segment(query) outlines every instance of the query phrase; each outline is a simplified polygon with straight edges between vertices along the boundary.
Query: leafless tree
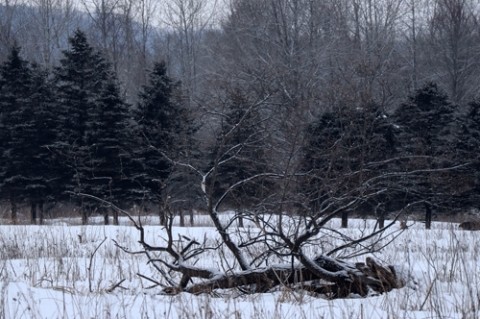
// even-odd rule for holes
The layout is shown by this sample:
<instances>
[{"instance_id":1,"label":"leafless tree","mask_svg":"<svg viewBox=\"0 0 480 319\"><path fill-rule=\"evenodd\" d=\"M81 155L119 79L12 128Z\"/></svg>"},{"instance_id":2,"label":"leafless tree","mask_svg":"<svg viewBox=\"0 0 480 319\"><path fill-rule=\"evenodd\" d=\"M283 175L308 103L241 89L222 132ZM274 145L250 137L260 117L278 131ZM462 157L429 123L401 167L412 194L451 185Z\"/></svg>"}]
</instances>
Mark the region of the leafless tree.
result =
<instances>
[{"instance_id":1,"label":"leafless tree","mask_svg":"<svg viewBox=\"0 0 480 319\"><path fill-rule=\"evenodd\" d=\"M477 77L478 71L477 63L478 57L478 34L477 17L473 1L467 0L438 0L434 2L432 15L429 20L429 42L431 47L430 54L431 65L436 71L436 81L442 83L446 83L446 89L452 101L459 103L472 98L477 93L478 81Z\"/></svg>"},{"instance_id":2,"label":"leafless tree","mask_svg":"<svg viewBox=\"0 0 480 319\"><path fill-rule=\"evenodd\" d=\"M2 0L0 4L3 8L2 13L2 18L0 21L0 58L6 57L7 53L10 49L15 44L15 37L16 29L14 25L15 16L16 10L16 6L22 1L18 0Z\"/></svg>"},{"instance_id":3,"label":"leafless tree","mask_svg":"<svg viewBox=\"0 0 480 319\"><path fill-rule=\"evenodd\" d=\"M30 21L30 26L38 32L34 34L27 34L24 43L26 53L30 56L32 60L36 61L48 69L51 69L58 59L59 55L64 48L68 37L78 26L78 17L75 11L75 5L72 0L30 0L29 4L33 7L32 15L29 19Z\"/></svg>"},{"instance_id":4,"label":"leafless tree","mask_svg":"<svg viewBox=\"0 0 480 319\"><path fill-rule=\"evenodd\" d=\"M178 65L173 70L177 69L176 73L183 84L184 93L187 97L186 101L189 108L191 108L202 82L202 78L200 70L201 50L201 44L203 36L215 24L217 12L217 0L214 0L210 2L198 0L168 0L166 4L165 16L163 22L168 31L169 50L173 49L175 52L167 52L171 65L174 63Z\"/></svg>"},{"instance_id":5,"label":"leafless tree","mask_svg":"<svg viewBox=\"0 0 480 319\"><path fill-rule=\"evenodd\" d=\"M164 293L175 294L180 292L209 293L219 289L237 288L244 293L258 293L271 291L281 286L304 290L331 298L343 298L353 294L364 297L372 293L382 293L405 286L405 282L392 266L382 265L369 256L365 262L347 262L345 258L371 253L385 246L400 230L393 228L396 218L383 229L365 233L357 238L348 238L329 226L332 219L370 197L377 195L383 189L367 188L371 184L376 184L373 178L354 190L334 199L320 210L310 213L301 207L295 207L293 188L288 185L305 173L281 171L261 172L231 182L219 195L215 181L222 166L240 156L244 143L224 148L204 171L192 165L170 160L174 165L189 169L197 174L199 183L197 187L201 192L208 215L220 239L215 243L205 239L181 237L177 238L173 235L173 214L169 205L165 206L168 218L165 228L165 239L160 243L152 243L146 239L144 226L132 216L123 211L139 231L141 250L127 252L145 254L154 268L158 271L159 278L143 278L162 286ZM233 192L252 183L268 179L276 184L275 192L265 196L259 205L252 206L248 211L225 216L221 212L221 207ZM264 105L271 97L267 96L263 99L252 101L246 108L246 112L223 138L224 144L230 135L247 123L247 118L256 109ZM222 267L215 269L196 265L204 258L215 259ZM332 236L342 239L343 243L336 246L327 243ZM239 217L250 223L247 227L239 227ZM391 236L389 240L384 241L386 233Z\"/></svg>"}]
</instances>

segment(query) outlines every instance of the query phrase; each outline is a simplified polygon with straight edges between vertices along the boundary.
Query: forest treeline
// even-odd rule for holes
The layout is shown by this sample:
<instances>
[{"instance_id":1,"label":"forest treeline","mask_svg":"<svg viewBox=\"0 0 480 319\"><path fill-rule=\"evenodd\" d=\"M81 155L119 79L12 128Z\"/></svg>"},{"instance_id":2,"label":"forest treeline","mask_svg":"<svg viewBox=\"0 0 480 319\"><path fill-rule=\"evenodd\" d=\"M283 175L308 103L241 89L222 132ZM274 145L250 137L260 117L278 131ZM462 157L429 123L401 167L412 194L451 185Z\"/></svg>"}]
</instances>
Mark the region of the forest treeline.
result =
<instances>
[{"instance_id":1,"label":"forest treeline","mask_svg":"<svg viewBox=\"0 0 480 319\"><path fill-rule=\"evenodd\" d=\"M154 1L93 1L80 13L70 0L7 2L0 6L0 58L2 62L0 77L0 200L9 206L13 221L19 206L29 205L33 223L48 203L71 203L78 207L86 224L89 214L110 211L108 205L80 194L89 194L122 207L153 207L163 216L171 211L202 207L212 202L202 197L217 198L224 207L261 212L295 212L299 214L341 214L345 225L350 212L375 214L379 217L400 209L426 210L427 227L434 211L450 213L477 208L479 186L477 153L480 140L477 92L480 78L478 9L472 0L405 1L339 0L317 1L288 0L266 1L238 0L223 9L222 20L215 20L214 8L199 0L173 0L159 8ZM160 19L170 27L161 30L153 20Z\"/></svg>"}]
</instances>

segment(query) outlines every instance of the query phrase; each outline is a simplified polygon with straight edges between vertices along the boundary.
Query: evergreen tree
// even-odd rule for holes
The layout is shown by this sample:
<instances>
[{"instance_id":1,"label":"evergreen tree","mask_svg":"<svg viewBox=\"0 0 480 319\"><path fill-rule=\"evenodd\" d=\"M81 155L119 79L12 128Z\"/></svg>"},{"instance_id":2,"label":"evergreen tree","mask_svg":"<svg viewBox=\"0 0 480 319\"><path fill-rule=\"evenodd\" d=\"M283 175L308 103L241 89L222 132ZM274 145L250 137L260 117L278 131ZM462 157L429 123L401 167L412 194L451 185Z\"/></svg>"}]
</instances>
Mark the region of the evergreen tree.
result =
<instances>
[{"instance_id":1,"label":"evergreen tree","mask_svg":"<svg viewBox=\"0 0 480 319\"><path fill-rule=\"evenodd\" d=\"M22 134L24 130L23 119L24 105L30 103L31 73L28 63L20 57L20 49L14 46L6 62L1 66L0 89L0 104L1 128L2 165L0 174L2 197L9 199L11 206L12 216L12 220L16 221L16 208L19 201L21 200L25 183L23 155L20 151L23 141Z\"/></svg>"},{"instance_id":2,"label":"evergreen tree","mask_svg":"<svg viewBox=\"0 0 480 319\"><path fill-rule=\"evenodd\" d=\"M51 112L52 108L51 91L48 85L45 73L39 69L32 66L20 57L20 48L13 48L6 62L2 65L0 73L0 126L2 165L0 173L2 197L7 197L10 201L12 208L12 218L16 219L16 205L23 200L28 201L32 208L32 222L36 220L36 211L37 205L42 209L44 201L53 195L53 187L55 175L51 165L51 154L48 148L53 142L55 138L54 116ZM39 222L42 222L42 215Z\"/></svg>"},{"instance_id":3,"label":"evergreen tree","mask_svg":"<svg viewBox=\"0 0 480 319\"><path fill-rule=\"evenodd\" d=\"M86 124L85 140L87 156L86 169L81 171L82 188L89 193L110 202L114 202L120 205L124 204L132 185L131 180L128 175L131 161L129 149L131 139L130 135L129 111L128 106L120 96L118 85L113 82L107 82L95 102L95 108L88 113L89 119ZM118 225L118 212L114 210L114 223ZM108 223L108 213L104 207L105 223Z\"/></svg>"},{"instance_id":4,"label":"evergreen tree","mask_svg":"<svg viewBox=\"0 0 480 319\"><path fill-rule=\"evenodd\" d=\"M439 90L435 83L427 83L397 109L394 115L395 123L399 126L398 135L399 145L399 155L407 158L400 169L404 171L445 168L452 165L454 150L455 122L454 105L450 103L446 94ZM444 173L432 172L428 171L422 174L412 174L402 180L404 191L409 197L423 200L426 212L426 227L430 227L432 215L432 205L439 205L450 198L441 195L450 193L448 179L451 175Z\"/></svg>"},{"instance_id":5,"label":"evergreen tree","mask_svg":"<svg viewBox=\"0 0 480 319\"><path fill-rule=\"evenodd\" d=\"M60 62L60 66L55 69L55 77L57 88L57 100L61 127L56 148L65 158L65 184L68 191L88 193L110 201L115 201L123 184L121 181L126 178L122 171L124 158L128 157L124 147L128 140L125 132L128 132L128 109L120 95L116 82L116 78L110 66L105 60L102 55L90 46L83 32L77 30L73 37L69 39L70 49L63 52L64 56ZM97 202L93 202L82 198L82 222L87 223L88 212L99 208L104 211L108 223L108 212Z\"/></svg>"},{"instance_id":6,"label":"evergreen tree","mask_svg":"<svg viewBox=\"0 0 480 319\"><path fill-rule=\"evenodd\" d=\"M456 188L459 195L457 205L463 208L474 207L478 209L478 203L480 199L480 156L478 152L480 148L480 101L476 100L469 103L467 111L462 117L460 122L457 143L457 150L456 154L458 163L464 163L468 165L458 175L456 179L452 180Z\"/></svg>"},{"instance_id":7,"label":"evergreen tree","mask_svg":"<svg viewBox=\"0 0 480 319\"><path fill-rule=\"evenodd\" d=\"M43 219L44 203L50 201L54 200L58 197L61 186L58 178L61 174L58 168L58 162L50 148L56 141L58 125L54 108L53 88L48 78L48 72L33 64L32 69L32 84L31 99L32 103L25 105L28 109L25 110L24 123L30 123L29 129L25 133L25 141L29 141L25 145L27 155L23 157L28 169L29 181L25 188L26 196L29 200L31 207L31 213L32 223L37 217L37 208L39 211L39 221L42 225Z\"/></svg>"},{"instance_id":8,"label":"evergreen tree","mask_svg":"<svg viewBox=\"0 0 480 319\"><path fill-rule=\"evenodd\" d=\"M210 181L214 187L214 196L218 198L224 194L235 183L246 180L256 175L269 172L266 141L266 134L260 112L257 108L251 106L248 100L242 92L237 90L228 93L226 114L222 121L216 144L212 149L210 157L212 166L216 167L216 171ZM226 204L236 209L244 210L257 204L268 195L272 184L264 178L256 178L231 190L226 198Z\"/></svg>"},{"instance_id":9,"label":"evergreen tree","mask_svg":"<svg viewBox=\"0 0 480 319\"><path fill-rule=\"evenodd\" d=\"M179 88L179 84L174 82L167 74L165 63L155 63L149 75L148 84L144 86L139 96L140 101L137 106L136 118L138 125L139 147L136 153L136 162L141 163L143 168L136 175L136 181L144 187L144 199L148 202L152 202L158 205L165 205L165 188L173 170L172 160L178 160L185 149L185 136L193 134L188 118L187 110L175 99L175 94ZM165 222L165 212L160 208L161 223Z\"/></svg>"},{"instance_id":10,"label":"evergreen tree","mask_svg":"<svg viewBox=\"0 0 480 319\"><path fill-rule=\"evenodd\" d=\"M300 184L308 199L309 205L313 212L318 213L322 211L328 213L335 209L345 201L351 201L354 197L362 204L377 204L385 206L388 201L386 197L370 196L362 197L385 185L369 184L369 190L365 186L365 182L374 176L379 175L388 168L378 163L392 155L394 145L391 132L392 128L386 116L375 103L371 103L361 108L339 112L325 112L307 128L305 145L303 149L302 169L309 176ZM342 227L347 227L348 211L343 209L342 222Z\"/></svg>"}]
</instances>

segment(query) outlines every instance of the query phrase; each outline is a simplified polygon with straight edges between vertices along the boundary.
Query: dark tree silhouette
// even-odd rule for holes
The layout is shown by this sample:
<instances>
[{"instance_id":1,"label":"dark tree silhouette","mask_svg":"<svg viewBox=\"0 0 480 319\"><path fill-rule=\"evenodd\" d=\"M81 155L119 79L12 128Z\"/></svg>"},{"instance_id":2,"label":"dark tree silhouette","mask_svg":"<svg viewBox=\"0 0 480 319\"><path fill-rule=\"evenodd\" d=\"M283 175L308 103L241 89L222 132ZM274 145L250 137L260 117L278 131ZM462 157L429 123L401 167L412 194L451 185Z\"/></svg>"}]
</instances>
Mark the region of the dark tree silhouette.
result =
<instances>
[{"instance_id":1,"label":"dark tree silhouette","mask_svg":"<svg viewBox=\"0 0 480 319\"><path fill-rule=\"evenodd\" d=\"M427 83L421 88L396 110L394 117L395 122L399 127L397 133L399 144L398 150L400 155L407 159L398 168L407 171L414 171L418 172L402 180L405 196L422 200L425 208L425 214L426 227L430 228L434 206L438 206L451 191L448 181L451 173L443 170L453 166L455 142L454 144L456 122L454 114L455 107L448 99L447 95L441 91L435 83Z\"/></svg>"},{"instance_id":2,"label":"dark tree silhouette","mask_svg":"<svg viewBox=\"0 0 480 319\"><path fill-rule=\"evenodd\" d=\"M155 63L149 75L149 80L140 93L136 112L137 132L139 141L135 156L137 162L142 164L142 169L136 173L136 181L145 188L144 198L148 202L155 203L159 208L159 214L162 225L166 222L166 211L164 206L168 204L166 198L168 196L165 190L167 180L171 178L174 167L171 161L179 159L186 149L188 140L187 136L193 134L187 111L181 104L176 95L179 91L179 83L174 82L167 74L165 62Z\"/></svg>"},{"instance_id":3,"label":"dark tree silhouette","mask_svg":"<svg viewBox=\"0 0 480 319\"><path fill-rule=\"evenodd\" d=\"M52 94L47 79L47 74L20 57L20 48L13 47L7 61L1 66L0 77L0 146L2 162L0 169L1 180L0 185L2 197L9 199L12 210L12 218L15 222L17 204L26 201L31 205L31 221L36 223L37 213L37 206L43 213L43 203L54 195L54 187L56 178L50 150L48 148L54 141L56 134L56 127L52 111ZM43 217L41 213L39 223L43 223Z\"/></svg>"}]
</instances>

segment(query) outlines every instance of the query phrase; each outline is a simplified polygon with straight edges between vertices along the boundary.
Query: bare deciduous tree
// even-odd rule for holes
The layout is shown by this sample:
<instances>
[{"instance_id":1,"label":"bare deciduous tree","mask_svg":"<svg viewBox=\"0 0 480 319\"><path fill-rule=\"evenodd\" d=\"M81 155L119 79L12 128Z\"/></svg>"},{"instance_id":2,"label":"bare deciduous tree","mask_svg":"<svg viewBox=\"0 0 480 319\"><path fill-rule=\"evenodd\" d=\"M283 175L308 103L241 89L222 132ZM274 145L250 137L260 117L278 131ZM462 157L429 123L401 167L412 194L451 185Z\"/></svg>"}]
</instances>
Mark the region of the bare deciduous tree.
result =
<instances>
[{"instance_id":1,"label":"bare deciduous tree","mask_svg":"<svg viewBox=\"0 0 480 319\"><path fill-rule=\"evenodd\" d=\"M435 68L436 72L437 81L445 82L447 91L451 99L456 103L464 102L477 94L478 80L476 76L478 72L477 62L478 58L477 54L478 48L478 33L477 18L475 11L474 3L469 0L438 0L434 2L433 13L429 20L429 36L431 48L430 53L431 65Z\"/></svg>"},{"instance_id":2,"label":"bare deciduous tree","mask_svg":"<svg viewBox=\"0 0 480 319\"><path fill-rule=\"evenodd\" d=\"M372 253L388 244L384 239L387 234L393 237L401 231L393 228L396 218L383 229L365 233L356 239L348 238L328 226L333 218L384 191L379 185L373 177L352 190L333 198L315 213L295 206L293 181L303 173L290 173L285 171L257 172L243 178L230 181L229 185L218 194L216 179L221 167L240 156L245 143L241 141L234 145L225 146L208 168L201 170L191 165L169 160L175 165L190 169L198 175L199 185L208 215L218 235L219 243L197 238L174 237L173 224L173 214L166 204L167 220L164 239L159 243L150 243L145 236L145 229L134 217L123 211L139 231L141 250L133 253L145 254L161 278L148 279L164 287L163 292L169 294L183 292L196 293L209 293L219 289L237 288L244 293L263 293L284 286L301 289L330 298L342 298L352 295L365 297L373 293L382 293L405 286L405 281L396 271L394 267L380 264L370 257L363 262L347 262L345 258ZM220 209L231 194L241 188L262 180L269 180L279 187L272 187L273 193L266 194L260 205L256 204L241 214L223 215ZM269 100L268 96L263 99L252 101L245 108L245 112L224 136L223 143L240 127L247 125L247 117ZM223 266L213 270L211 265L204 267L197 265L204 258L217 260ZM332 236L342 239L340 244L336 246L328 243ZM239 227L240 217L250 224L246 227Z\"/></svg>"}]
</instances>

